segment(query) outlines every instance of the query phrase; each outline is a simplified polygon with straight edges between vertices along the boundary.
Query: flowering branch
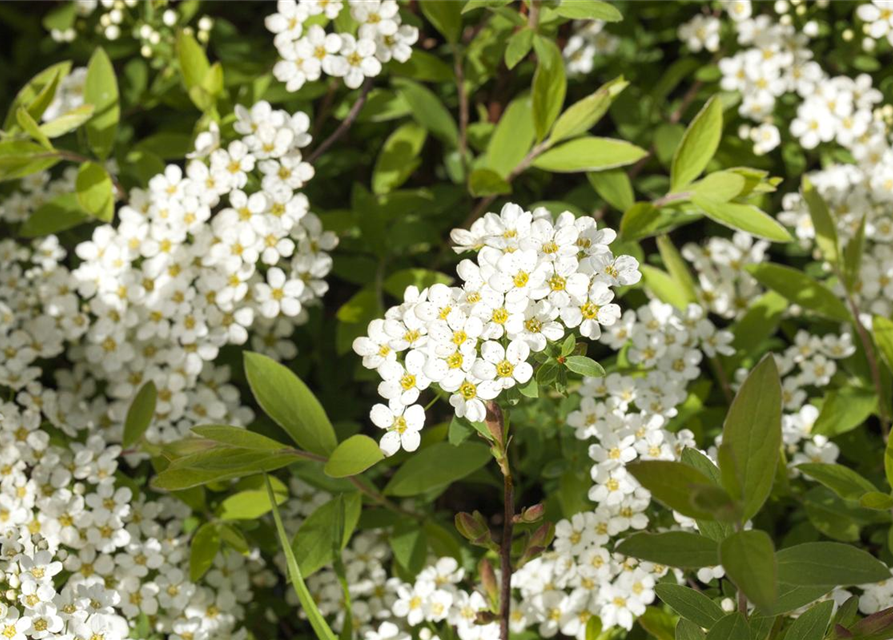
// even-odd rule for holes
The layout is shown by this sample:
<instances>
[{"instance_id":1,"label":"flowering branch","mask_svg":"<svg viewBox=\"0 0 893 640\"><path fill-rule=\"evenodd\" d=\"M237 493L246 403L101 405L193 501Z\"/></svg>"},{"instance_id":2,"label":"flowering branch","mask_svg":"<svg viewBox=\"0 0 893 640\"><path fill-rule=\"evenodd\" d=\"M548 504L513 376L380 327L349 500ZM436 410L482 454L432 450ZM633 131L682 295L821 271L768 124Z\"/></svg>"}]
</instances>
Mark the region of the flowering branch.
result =
<instances>
[{"instance_id":1,"label":"flowering branch","mask_svg":"<svg viewBox=\"0 0 893 640\"><path fill-rule=\"evenodd\" d=\"M373 78L367 78L361 87L359 96L347 115L334 132L327 138L313 151L308 156L305 162L312 163L316 160L336 142L347 133L357 118L361 110L364 105L373 85Z\"/></svg>"}]
</instances>

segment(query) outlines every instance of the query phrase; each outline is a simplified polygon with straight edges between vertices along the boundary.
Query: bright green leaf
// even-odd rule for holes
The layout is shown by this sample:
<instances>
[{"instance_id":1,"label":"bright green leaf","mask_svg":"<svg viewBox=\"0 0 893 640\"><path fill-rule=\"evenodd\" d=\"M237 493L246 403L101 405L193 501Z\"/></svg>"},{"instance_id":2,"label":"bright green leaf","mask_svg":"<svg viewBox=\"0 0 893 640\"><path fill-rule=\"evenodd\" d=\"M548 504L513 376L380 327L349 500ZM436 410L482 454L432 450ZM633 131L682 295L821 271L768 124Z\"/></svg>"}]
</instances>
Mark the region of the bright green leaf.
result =
<instances>
[{"instance_id":1,"label":"bright green leaf","mask_svg":"<svg viewBox=\"0 0 893 640\"><path fill-rule=\"evenodd\" d=\"M541 154L532 163L536 168L561 173L570 173L605 170L632 164L647 155L646 151L635 145L621 140L589 136L574 139Z\"/></svg>"},{"instance_id":2,"label":"bright green leaf","mask_svg":"<svg viewBox=\"0 0 893 640\"><path fill-rule=\"evenodd\" d=\"M367 436L358 434L351 437L338 445L325 465L325 474L337 478L353 476L361 473L383 459L384 455L376 442Z\"/></svg>"},{"instance_id":3,"label":"bright green leaf","mask_svg":"<svg viewBox=\"0 0 893 640\"><path fill-rule=\"evenodd\" d=\"M838 296L825 286L795 268L769 263L760 263L746 266L747 271L756 278L759 283L768 288L776 291L792 302L797 304L807 310L840 322L849 322L852 318L845 304Z\"/></svg>"},{"instance_id":4,"label":"bright green leaf","mask_svg":"<svg viewBox=\"0 0 893 640\"><path fill-rule=\"evenodd\" d=\"M533 41L533 45L537 55L537 66L533 77L532 94L533 119L535 127L537 140L543 140L551 129L563 106L567 85L564 62L561 52L555 43L551 40L535 34Z\"/></svg>"},{"instance_id":5,"label":"bright green leaf","mask_svg":"<svg viewBox=\"0 0 893 640\"><path fill-rule=\"evenodd\" d=\"M655 588L655 592L660 599L677 612L680 616L705 628L709 628L725 615L723 609L712 600L701 592L686 586L669 583L660 583ZM718 547L714 547L718 557Z\"/></svg>"},{"instance_id":6,"label":"bright green leaf","mask_svg":"<svg viewBox=\"0 0 893 640\"><path fill-rule=\"evenodd\" d=\"M435 488L439 488L461 479L485 465L490 458L489 449L482 444L467 442L455 447L447 442L438 442L415 453L398 469L385 488L384 494L401 497L414 496Z\"/></svg>"},{"instance_id":7,"label":"bright green leaf","mask_svg":"<svg viewBox=\"0 0 893 640\"><path fill-rule=\"evenodd\" d=\"M108 172L102 165L92 162L86 162L79 167L76 179L76 190L78 202L82 209L92 216L104 222L110 222L114 216L114 185Z\"/></svg>"},{"instance_id":8,"label":"bright green leaf","mask_svg":"<svg viewBox=\"0 0 893 640\"><path fill-rule=\"evenodd\" d=\"M98 47L94 51L88 64L84 92L84 102L94 107L93 116L85 125L90 146L98 158L104 159L108 157L114 144L120 113L118 86L113 66L107 54L102 48Z\"/></svg>"},{"instance_id":9,"label":"bright green leaf","mask_svg":"<svg viewBox=\"0 0 893 640\"><path fill-rule=\"evenodd\" d=\"M714 95L708 101L687 129L673 157L671 169L671 189L675 192L686 186L699 176L713 157L718 147L722 132L723 123L722 102Z\"/></svg>"},{"instance_id":10,"label":"bright green leaf","mask_svg":"<svg viewBox=\"0 0 893 640\"><path fill-rule=\"evenodd\" d=\"M221 539L215 523L208 522L201 525L194 534L190 544L189 574L191 582L198 582L201 578L210 568L220 548Z\"/></svg>"},{"instance_id":11,"label":"bright green leaf","mask_svg":"<svg viewBox=\"0 0 893 640\"><path fill-rule=\"evenodd\" d=\"M267 414L288 433L297 444L308 451L327 457L338 446L334 430L322 406L305 384L292 372L284 366L261 354L245 351L244 360L246 376L255 398Z\"/></svg>"}]
</instances>

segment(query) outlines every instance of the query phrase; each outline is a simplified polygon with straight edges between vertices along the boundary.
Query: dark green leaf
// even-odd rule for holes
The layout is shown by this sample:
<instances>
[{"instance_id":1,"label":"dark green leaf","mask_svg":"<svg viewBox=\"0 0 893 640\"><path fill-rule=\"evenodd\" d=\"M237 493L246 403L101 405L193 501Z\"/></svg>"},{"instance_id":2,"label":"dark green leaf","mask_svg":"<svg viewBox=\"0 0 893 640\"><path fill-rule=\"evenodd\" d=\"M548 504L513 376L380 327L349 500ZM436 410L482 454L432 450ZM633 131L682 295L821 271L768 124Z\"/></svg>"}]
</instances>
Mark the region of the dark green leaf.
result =
<instances>
[{"instance_id":1,"label":"dark green leaf","mask_svg":"<svg viewBox=\"0 0 893 640\"><path fill-rule=\"evenodd\" d=\"M750 265L746 267L747 271L757 279L763 286L775 290L790 301L795 303L807 310L840 322L847 322L851 321L851 316L844 302L829 289L800 271L791 267L768 263Z\"/></svg>"},{"instance_id":2,"label":"dark green leaf","mask_svg":"<svg viewBox=\"0 0 893 640\"><path fill-rule=\"evenodd\" d=\"M718 545L714 540L694 533L682 531L672 531L661 533L635 533L621 542L615 549L619 553L644 560L674 567L687 568L713 567L719 564Z\"/></svg>"},{"instance_id":3,"label":"dark green leaf","mask_svg":"<svg viewBox=\"0 0 893 640\"><path fill-rule=\"evenodd\" d=\"M677 612L682 617L702 627L709 629L725 615L721 607L701 592L686 586L669 583L661 583L654 588L658 597Z\"/></svg>"},{"instance_id":4,"label":"dark green leaf","mask_svg":"<svg viewBox=\"0 0 893 640\"><path fill-rule=\"evenodd\" d=\"M727 575L738 588L747 596L748 600L764 611L770 611L776 600L778 589L777 579L778 573L774 546L771 539L765 532L757 530L735 532L720 544L720 558Z\"/></svg>"},{"instance_id":5,"label":"dark green leaf","mask_svg":"<svg viewBox=\"0 0 893 640\"><path fill-rule=\"evenodd\" d=\"M439 442L414 453L396 472L385 488L384 493L401 497L417 495L432 489L441 487L461 479L485 465L490 458L490 453L487 447L478 443L466 442L456 447L446 442Z\"/></svg>"},{"instance_id":6,"label":"dark green leaf","mask_svg":"<svg viewBox=\"0 0 893 640\"><path fill-rule=\"evenodd\" d=\"M563 106L567 85L564 63L561 52L555 43L551 40L536 34L533 39L533 44L537 57L537 66L533 77L532 96L533 119L535 127L537 140L543 140L551 129Z\"/></svg>"},{"instance_id":7,"label":"dark green leaf","mask_svg":"<svg viewBox=\"0 0 893 640\"><path fill-rule=\"evenodd\" d=\"M211 566L220 548L221 539L215 523L208 522L198 528L192 539L190 546L189 572L191 582L198 582Z\"/></svg>"},{"instance_id":8,"label":"dark green leaf","mask_svg":"<svg viewBox=\"0 0 893 640\"><path fill-rule=\"evenodd\" d=\"M150 425L155 412L157 393L155 385L152 381L148 381L139 389L128 410L125 420L122 440L122 444L125 449L131 447L138 442Z\"/></svg>"}]
</instances>

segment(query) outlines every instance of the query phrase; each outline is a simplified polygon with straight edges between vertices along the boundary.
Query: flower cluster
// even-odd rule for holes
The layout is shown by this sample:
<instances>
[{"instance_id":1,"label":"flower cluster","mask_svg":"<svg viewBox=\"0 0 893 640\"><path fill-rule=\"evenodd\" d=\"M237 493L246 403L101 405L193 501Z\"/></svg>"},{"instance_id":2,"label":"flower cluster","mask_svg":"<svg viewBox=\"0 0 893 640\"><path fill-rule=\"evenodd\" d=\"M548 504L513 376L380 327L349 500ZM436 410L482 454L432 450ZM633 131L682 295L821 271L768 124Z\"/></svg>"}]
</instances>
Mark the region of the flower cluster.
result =
<instances>
[{"instance_id":1,"label":"flower cluster","mask_svg":"<svg viewBox=\"0 0 893 640\"><path fill-rule=\"evenodd\" d=\"M467 230L457 229L451 234L457 252L478 249L477 260L463 259L457 269L463 286L434 285L422 291L409 286L402 302L368 325L368 336L358 338L352 346L367 368L376 370L383 379L377 391L389 403L374 405L371 420L386 432L380 444L388 456L400 449L416 450L425 416L423 408L416 403L421 393L433 383L448 396L457 416L477 423L486 417L485 402L516 385L526 385L533 373L530 357L574 329L587 338L596 339L601 335L601 326L612 326L621 313L611 288L639 281L638 261L629 256L614 257L608 246L617 235L609 229L599 229L591 217L576 218L568 211L555 218L543 207L531 213L508 203L499 214L487 213Z\"/></svg>"},{"instance_id":2,"label":"flower cluster","mask_svg":"<svg viewBox=\"0 0 893 640\"><path fill-rule=\"evenodd\" d=\"M119 424L136 388L150 378L161 392L157 418L146 437L153 442L165 442L184 436L195 420L184 420L193 411L198 420L220 420L232 400L222 401L218 393L199 391L216 380L208 366L225 344L245 344L254 329L253 348L275 357L294 357L295 346L286 340L295 326L307 320L306 306L314 303L327 289L324 277L332 267L327 251L336 245L336 236L323 230L319 218L309 212L306 197L296 191L314 174L311 166L302 160L300 149L309 143L308 118L300 112L292 117L261 102L249 109L238 107L236 129L243 137L222 149L212 131L199 136L197 155L184 170L174 164L150 180L148 191L133 190L129 203L118 211L119 226L101 225L94 230L92 239L75 247L80 263L73 271L58 262L64 254L52 236L39 246L51 255L28 274L38 284L29 290L14 289L5 299L15 302L20 296L40 316L6 326L8 356L0 366L0 382L21 389L40 374L31 364L38 358L61 353L64 341L84 340L73 356L110 381L109 393L116 400L112 412ZM39 203L71 182L45 188L40 174L25 183L29 191L3 205L2 216L9 221L19 220ZM19 265L3 263L13 281L24 285ZM206 401L190 406L187 395L195 389ZM249 175L261 188L249 193Z\"/></svg>"},{"instance_id":3,"label":"flower cluster","mask_svg":"<svg viewBox=\"0 0 893 640\"><path fill-rule=\"evenodd\" d=\"M130 36L138 43L141 56L150 60L162 50L167 54L174 46L177 28L184 28L192 32L192 27L185 26L183 13L173 7L160 11L145 12L139 0L74 0L74 11L70 13L63 7L57 10L58 17L51 14L46 23L50 30L50 37L57 42L73 42L77 37L79 31L89 33L91 29L108 41L116 41ZM197 23L196 37L201 42L207 42L214 21L208 16L202 16Z\"/></svg>"},{"instance_id":4,"label":"flower cluster","mask_svg":"<svg viewBox=\"0 0 893 640\"><path fill-rule=\"evenodd\" d=\"M278 0L277 12L266 18L266 27L275 34L274 43L282 59L275 65L273 72L276 78L285 83L288 91L298 91L305 83L319 80L323 74L343 79L348 88L357 88L367 79L381 74L382 65L392 60L405 63L412 55L412 45L418 40L418 28L403 24L396 0L348 0L346 9L343 0ZM324 26L330 19L337 28L336 20L343 11L349 11L349 17L359 25L356 32L327 32Z\"/></svg>"},{"instance_id":5,"label":"flower cluster","mask_svg":"<svg viewBox=\"0 0 893 640\"><path fill-rule=\"evenodd\" d=\"M604 21L598 20L574 21L574 30L563 50L563 55L568 73L582 75L590 73L593 69L595 61L597 56L609 55L615 52L619 45L620 39L606 31Z\"/></svg>"},{"instance_id":6,"label":"flower cluster","mask_svg":"<svg viewBox=\"0 0 893 640\"><path fill-rule=\"evenodd\" d=\"M219 555L202 585L188 580L190 532L183 524L193 514L187 506L173 497L151 498L117 479L121 447L107 442L101 420L107 404L83 368L58 372L59 390L41 389L34 385L18 393L14 401L0 403L0 574L0 635L11 640L54 638L98 638L120 640L131 636L132 630L146 615L152 621L148 631L168 634L174 638L241 638L244 632L234 632L252 595L248 576L258 559L232 552ZM65 407L89 412L95 419L65 444L55 444L59 415Z\"/></svg>"}]
</instances>

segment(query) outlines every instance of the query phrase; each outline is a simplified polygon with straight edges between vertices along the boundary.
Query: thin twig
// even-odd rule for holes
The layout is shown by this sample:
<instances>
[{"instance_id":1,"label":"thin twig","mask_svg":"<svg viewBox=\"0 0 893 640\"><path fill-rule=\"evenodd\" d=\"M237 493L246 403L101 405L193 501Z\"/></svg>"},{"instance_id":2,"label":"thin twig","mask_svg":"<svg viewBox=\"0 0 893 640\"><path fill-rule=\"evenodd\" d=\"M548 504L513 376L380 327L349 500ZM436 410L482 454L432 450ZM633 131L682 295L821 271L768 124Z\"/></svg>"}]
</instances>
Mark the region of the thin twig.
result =
<instances>
[{"instance_id":1,"label":"thin twig","mask_svg":"<svg viewBox=\"0 0 893 640\"><path fill-rule=\"evenodd\" d=\"M368 77L361 88L359 97L358 98L343 121L339 124L338 128L313 151L307 156L306 161L311 164L316 160L336 142L347 133L357 118L364 104L373 85L373 79Z\"/></svg>"},{"instance_id":2,"label":"thin twig","mask_svg":"<svg viewBox=\"0 0 893 640\"><path fill-rule=\"evenodd\" d=\"M459 103L459 134L458 149L462 166L466 168L467 162L467 132L469 121L469 104L468 97L465 85L464 66L462 56L458 46L454 46L453 50L454 60L454 72L456 77L456 81Z\"/></svg>"},{"instance_id":3,"label":"thin twig","mask_svg":"<svg viewBox=\"0 0 893 640\"><path fill-rule=\"evenodd\" d=\"M732 391L729 380L721 363L717 356L713 356L709 361L719 382L727 403L731 404L734 399L734 394Z\"/></svg>"},{"instance_id":4,"label":"thin twig","mask_svg":"<svg viewBox=\"0 0 893 640\"><path fill-rule=\"evenodd\" d=\"M873 384L878 396L878 411L881 428L884 440L888 439L890 428L890 418L887 414L887 407L884 398L884 391L881 379L880 370L874 350L872 341L864 325L861 320L859 308L849 290L844 286L845 297L850 308L855 328L866 355ZM843 282L844 280L838 271L838 278Z\"/></svg>"}]
</instances>

